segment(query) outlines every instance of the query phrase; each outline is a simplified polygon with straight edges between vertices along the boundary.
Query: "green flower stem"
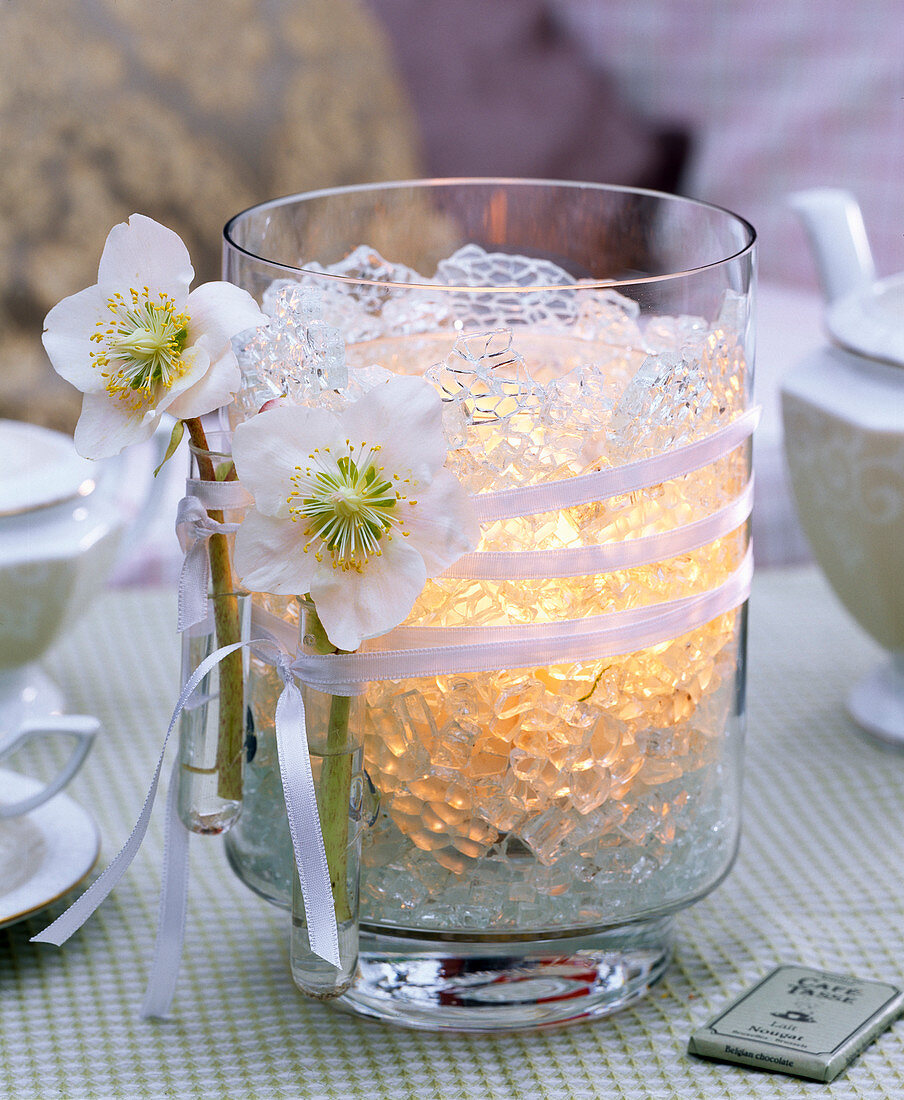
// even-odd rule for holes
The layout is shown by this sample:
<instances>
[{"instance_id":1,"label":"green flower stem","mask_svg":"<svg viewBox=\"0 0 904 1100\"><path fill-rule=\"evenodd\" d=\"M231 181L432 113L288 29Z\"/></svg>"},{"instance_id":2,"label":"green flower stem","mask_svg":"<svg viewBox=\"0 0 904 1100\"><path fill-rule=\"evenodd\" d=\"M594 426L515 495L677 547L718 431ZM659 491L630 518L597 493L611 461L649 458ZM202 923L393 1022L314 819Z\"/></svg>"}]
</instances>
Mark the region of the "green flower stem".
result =
<instances>
[{"instance_id":1,"label":"green flower stem","mask_svg":"<svg viewBox=\"0 0 904 1100\"><path fill-rule=\"evenodd\" d=\"M347 891L347 880L349 809L352 775L352 755L347 749L350 697L334 696L331 701L326 755L322 761L320 815L337 921L341 923L352 917Z\"/></svg>"},{"instance_id":2,"label":"green flower stem","mask_svg":"<svg viewBox=\"0 0 904 1100\"><path fill-rule=\"evenodd\" d=\"M240 801L242 797L242 757L244 738L244 703L243 658L240 650L222 659L219 668L218 732L216 761L218 797L230 801ZM217 647L222 647L241 640L240 618L227 535L216 533L210 537L208 548ZM218 480L200 418L191 418L184 422L194 446L200 475L203 480ZM223 522L223 512L211 509L209 517L216 522Z\"/></svg>"},{"instance_id":3,"label":"green flower stem","mask_svg":"<svg viewBox=\"0 0 904 1100\"><path fill-rule=\"evenodd\" d=\"M331 696L325 752L322 758L318 800L318 808L334 903L337 922L345 922L353 916L347 889L349 828L349 809L351 794L353 755L351 751L349 724L351 696ZM330 643L315 610L308 609L305 632L314 638L313 649L318 653L331 653L342 652Z\"/></svg>"}]
</instances>

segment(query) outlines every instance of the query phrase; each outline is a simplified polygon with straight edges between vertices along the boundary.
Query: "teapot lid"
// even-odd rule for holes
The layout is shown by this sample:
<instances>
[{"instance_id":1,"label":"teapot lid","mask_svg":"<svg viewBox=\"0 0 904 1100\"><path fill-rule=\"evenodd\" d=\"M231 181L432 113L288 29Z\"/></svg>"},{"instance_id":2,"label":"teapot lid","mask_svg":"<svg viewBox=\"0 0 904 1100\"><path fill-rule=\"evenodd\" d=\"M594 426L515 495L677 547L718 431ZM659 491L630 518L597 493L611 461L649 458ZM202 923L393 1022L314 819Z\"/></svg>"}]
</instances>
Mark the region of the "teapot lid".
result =
<instances>
[{"instance_id":1,"label":"teapot lid","mask_svg":"<svg viewBox=\"0 0 904 1100\"><path fill-rule=\"evenodd\" d=\"M827 310L826 322L832 338L843 347L861 355L904 366L904 274L899 274L858 290L831 303Z\"/></svg>"},{"instance_id":2,"label":"teapot lid","mask_svg":"<svg viewBox=\"0 0 904 1100\"><path fill-rule=\"evenodd\" d=\"M87 496L95 487L97 464L78 455L72 438L60 432L24 422L0 419L0 515L16 514L59 503L77 496Z\"/></svg>"}]
</instances>

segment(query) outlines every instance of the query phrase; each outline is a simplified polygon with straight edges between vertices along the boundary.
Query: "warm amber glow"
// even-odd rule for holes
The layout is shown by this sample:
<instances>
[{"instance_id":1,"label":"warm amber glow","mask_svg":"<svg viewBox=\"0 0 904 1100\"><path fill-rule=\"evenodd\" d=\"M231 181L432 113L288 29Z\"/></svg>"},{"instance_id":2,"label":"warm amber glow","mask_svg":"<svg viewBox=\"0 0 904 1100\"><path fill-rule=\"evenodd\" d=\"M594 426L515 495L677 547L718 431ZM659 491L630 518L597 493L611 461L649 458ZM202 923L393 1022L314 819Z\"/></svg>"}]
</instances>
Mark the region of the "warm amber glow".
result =
<instances>
[{"instance_id":1,"label":"warm amber glow","mask_svg":"<svg viewBox=\"0 0 904 1100\"><path fill-rule=\"evenodd\" d=\"M623 808L634 784L660 785L711 762L728 714L736 651L736 613L728 613L678 639L631 654L588 663L371 685L368 691L367 768L382 794L382 805L415 846L432 853L441 865L457 872L549 806L571 804L581 815L609 806L613 832L631 811ZM746 526L688 554L645 566L568 579L486 581L445 579L429 582L407 622L440 626L533 623L588 616L648 605L714 589L737 569L747 548ZM708 515L740 494L748 478L747 447L743 446L708 468L643 491L545 515L500 521L484 527L481 550L550 549L613 542L670 530ZM662 451L654 433L643 452L621 457L607 452L605 432L595 441L597 452L583 468L575 468L573 450L557 453L550 427L515 416L502 424L484 423L468 429L490 459L514 437L529 438L534 449L534 480L550 480ZM716 332L704 350L709 371L724 380L719 398L725 420L742 408L744 360L735 342ZM455 452L451 465L473 490L499 486L473 459L473 447ZM674 837L671 804L663 802L659 839L666 844ZM702 415L688 438L704 435L717 425ZM624 363L627 378L639 365L636 355Z\"/></svg>"},{"instance_id":2,"label":"warm amber glow","mask_svg":"<svg viewBox=\"0 0 904 1100\"><path fill-rule=\"evenodd\" d=\"M528 846L539 861L553 867L566 839L574 852L585 846L574 839L585 829L599 847L640 842L637 805L654 806L655 820L642 835L668 846L676 837L674 820L687 804L691 776L701 777L722 751L720 743L734 699L739 615L732 611L679 638L634 653L583 663L369 685L366 718L366 769L381 793L382 808L412 844L449 871L461 872L508 837ZM659 453L673 446L677 431L685 441L705 435L744 409L745 362L736 338L718 330L707 335L699 356L714 398L704 409L689 404L682 424L652 422L639 441L620 451L617 433L606 422L578 431L568 415L556 422L536 410L499 421L483 415L467 427L466 445L450 453L450 466L471 492L556 480ZM442 578L428 583L406 623L436 626L525 624L584 617L650 605L714 589L737 569L747 548L746 526L695 551L649 565L566 579L484 581ZM485 525L481 550L555 549L616 542L671 530L702 518L739 496L749 476L746 444L707 468L649 489L574 508ZM589 364L603 363L613 405L639 369L644 354L629 347L603 348L593 340L519 332L515 340L532 377L545 383ZM379 362L396 371L419 370L449 348L449 334L381 341L348 349L351 364ZM261 714L272 714L280 684L275 672L260 669ZM276 613L290 614L287 602L259 596Z\"/></svg>"}]
</instances>

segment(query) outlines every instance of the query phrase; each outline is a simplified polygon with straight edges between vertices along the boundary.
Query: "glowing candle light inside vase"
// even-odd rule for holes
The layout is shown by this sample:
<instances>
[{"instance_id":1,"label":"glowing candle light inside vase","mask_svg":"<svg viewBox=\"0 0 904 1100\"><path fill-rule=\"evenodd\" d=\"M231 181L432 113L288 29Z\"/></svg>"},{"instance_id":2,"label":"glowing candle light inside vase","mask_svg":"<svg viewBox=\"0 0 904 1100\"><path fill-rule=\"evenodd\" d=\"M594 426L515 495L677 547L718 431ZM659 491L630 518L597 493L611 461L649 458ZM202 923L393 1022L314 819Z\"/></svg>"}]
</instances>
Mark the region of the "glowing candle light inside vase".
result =
<instances>
[{"instance_id":1,"label":"glowing candle light inside vase","mask_svg":"<svg viewBox=\"0 0 904 1100\"><path fill-rule=\"evenodd\" d=\"M258 291L276 329L248 362L240 415L254 415L267 396L341 408L393 374L427 374L445 398L447 465L478 502L482 544L426 586L399 630L365 643L365 653L331 663L367 682L362 710L366 773L382 798L375 824L361 830L361 964L346 1004L367 1015L433 1027L513 1028L586 1017L629 1003L664 972L672 914L709 892L729 870L737 846L743 691L744 608L750 573L746 525L750 500L745 342L749 339L753 236L750 227L723 211L663 196L611 188L509 181L457 181L316 194L250 211L227 234L228 274ZM250 760L246 813L226 840L232 865L255 890L285 898L283 865L292 868L272 756L272 711L280 678L264 668L262 699L252 707L260 759ZM709 456L675 474L678 455Z\"/></svg>"},{"instance_id":2,"label":"glowing candle light inside vase","mask_svg":"<svg viewBox=\"0 0 904 1100\"><path fill-rule=\"evenodd\" d=\"M370 686L368 762L393 826L438 864L457 875L496 851L528 850L544 867L606 845L655 837L660 849L673 842L689 791L671 789L641 816L631 791L664 789L713 763L729 707L736 659L737 614L730 611L678 638L636 652L575 664ZM598 427L581 437L550 415L550 398L533 387L505 332L464 337L433 378L466 415L461 447L452 452L451 465L472 491L550 480L620 463L701 436L740 407L737 347L723 332L715 331L701 349L707 377L694 392L693 371L678 361L659 386L677 386L679 405L654 416L631 418L619 404L592 408ZM744 528L671 559L595 575L497 580L442 579L429 583L408 622L444 627L551 622L651 605L714 589L738 567L747 545ZM646 490L587 505L490 523L483 528L482 550L555 549L623 541L674 529L737 497L748 477L743 448L702 470ZM507 373L494 391L474 354L475 344L492 366ZM637 355L625 362L625 374L636 379ZM710 388L714 378L724 383L717 399ZM450 421L463 412L450 399ZM474 387L469 391L468 366L473 367Z\"/></svg>"}]
</instances>

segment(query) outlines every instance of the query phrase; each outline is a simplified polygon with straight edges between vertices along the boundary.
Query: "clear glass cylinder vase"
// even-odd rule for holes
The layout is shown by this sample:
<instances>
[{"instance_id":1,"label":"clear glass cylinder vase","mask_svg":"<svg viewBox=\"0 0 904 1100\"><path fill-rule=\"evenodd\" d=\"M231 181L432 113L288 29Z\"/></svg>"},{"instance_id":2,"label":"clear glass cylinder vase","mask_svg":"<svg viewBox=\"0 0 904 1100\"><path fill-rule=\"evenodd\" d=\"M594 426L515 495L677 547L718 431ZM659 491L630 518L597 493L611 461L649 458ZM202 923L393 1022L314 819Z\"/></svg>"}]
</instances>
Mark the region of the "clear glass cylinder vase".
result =
<instances>
[{"instance_id":1,"label":"clear glass cylinder vase","mask_svg":"<svg viewBox=\"0 0 904 1100\"><path fill-rule=\"evenodd\" d=\"M631 1003L665 972L674 915L712 890L731 868L739 833L751 451L746 434L699 464L635 484L628 475L637 464L661 462L743 421L751 402L754 234L748 223L724 210L672 196L602 185L465 179L380 185L293 196L240 213L226 228L225 277L252 292L271 317L269 349L252 343L242 355L244 382L230 415L239 422L275 395L310 404L324 394L360 394L392 372L425 375L442 395L449 468L472 494L553 486L612 469L625 488L597 499L561 505L553 496L542 513L512 514L482 523L480 550L519 564L429 580L405 626L497 630L501 646L521 629L656 619L661 606L676 624L643 642L525 668L503 658L490 670L370 683L363 703L364 767L380 798L380 817L362 837L360 958L356 977L338 1006L416 1028L497 1031L591 1019ZM286 859L285 820L266 755L251 763L256 797L226 843L235 872L278 905L292 905L291 861Z\"/></svg>"},{"instance_id":2,"label":"clear glass cylinder vase","mask_svg":"<svg viewBox=\"0 0 904 1100\"><path fill-rule=\"evenodd\" d=\"M248 665L247 651L239 650L219 660L203 678L181 713L179 729L179 775L178 806L181 819L190 832L216 836L230 829L242 812L246 732L245 693ZM221 647L249 638L250 600L248 593L237 589L232 562L233 533L218 530L210 536L203 551L208 557L210 585L206 598L206 616L199 622L191 625L183 632L181 678L183 686L205 659ZM234 475L224 432L212 437L213 448L190 443L190 482L203 500L205 485L219 483ZM242 509L208 509L209 518L216 524L231 525L241 520Z\"/></svg>"}]
</instances>

